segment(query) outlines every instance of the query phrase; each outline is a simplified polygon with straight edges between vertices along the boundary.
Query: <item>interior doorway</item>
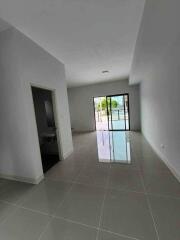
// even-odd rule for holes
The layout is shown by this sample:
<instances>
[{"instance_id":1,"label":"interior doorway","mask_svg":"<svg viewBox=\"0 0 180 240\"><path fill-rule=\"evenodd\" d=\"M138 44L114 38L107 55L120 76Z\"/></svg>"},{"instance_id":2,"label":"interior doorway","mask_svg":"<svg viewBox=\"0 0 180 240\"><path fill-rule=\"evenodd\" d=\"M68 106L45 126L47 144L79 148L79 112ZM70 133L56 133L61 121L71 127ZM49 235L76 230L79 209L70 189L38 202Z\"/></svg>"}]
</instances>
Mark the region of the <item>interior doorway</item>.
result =
<instances>
[{"instance_id":1,"label":"interior doorway","mask_svg":"<svg viewBox=\"0 0 180 240\"><path fill-rule=\"evenodd\" d=\"M53 98L53 92L49 90L44 89L35 87L33 85L32 89L32 93L34 106L36 121L38 133L40 149L42 162L43 172L47 171L54 165L59 161L60 161L59 146L57 138L57 129L55 115L55 108Z\"/></svg>"},{"instance_id":2,"label":"interior doorway","mask_svg":"<svg viewBox=\"0 0 180 240\"><path fill-rule=\"evenodd\" d=\"M129 131L130 129L130 125L129 104L129 95L127 94L121 94L119 95L111 95L99 97L96 97L93 99L94 103L94 108L95 120L96 130L102 130L107 131L105 130L112 131Z\"/></svg>"}]
</instances>

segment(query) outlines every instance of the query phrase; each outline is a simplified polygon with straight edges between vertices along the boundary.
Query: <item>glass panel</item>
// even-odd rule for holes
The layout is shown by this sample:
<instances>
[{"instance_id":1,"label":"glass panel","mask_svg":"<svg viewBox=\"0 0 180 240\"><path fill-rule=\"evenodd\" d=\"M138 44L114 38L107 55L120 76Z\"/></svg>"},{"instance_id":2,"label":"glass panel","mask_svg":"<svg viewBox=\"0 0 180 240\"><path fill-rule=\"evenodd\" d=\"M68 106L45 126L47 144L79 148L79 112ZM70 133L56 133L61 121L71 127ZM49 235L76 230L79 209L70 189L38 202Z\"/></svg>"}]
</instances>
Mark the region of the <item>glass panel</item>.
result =
<instances>
[{"instance_id":1,"label":"glass panel","mask_svg":"<svg viewBox=\"0 0 180 240\"><path fill-rule=\"evenodd\" d=\"M108 121L107 112L106 101L106 97L98 97L94 98L95 117L96 123L96 130L108 130Z\"/></svg>"},{"instance_id":2,"label":"glass panel","mask_svg":"<svg viewBox=\"0 0 180 240\"><path fill-rule=\"evenodd\" d=\"M108 120L109 130L112 130L112 122L111 107L111 97L106 97L107 112L108 116Z\"/></svg>"},{"instance_id":3,"label":"glass panel","mask_svg":"<svg viewBox=\"0 0 180 240\"><path fill-rule=\"evenodd\" d=\"M125 110L125 116L126 126L126 130L129 130L129 109L128 108L129 104L128 99L128 95L124 95Z\"/></svg>"},{"instance_id":4,"label":"glass panel","mask_svg":"<svg viewBox=\"0 0 180 240\"><path fill-rule=\"evenodd\" d=\"M112 126L113 130L125 130L125 124L124 107L124 97L122 96L112 96L111 99L111 105L112 121Z\"/></svg>"}]
</instances>

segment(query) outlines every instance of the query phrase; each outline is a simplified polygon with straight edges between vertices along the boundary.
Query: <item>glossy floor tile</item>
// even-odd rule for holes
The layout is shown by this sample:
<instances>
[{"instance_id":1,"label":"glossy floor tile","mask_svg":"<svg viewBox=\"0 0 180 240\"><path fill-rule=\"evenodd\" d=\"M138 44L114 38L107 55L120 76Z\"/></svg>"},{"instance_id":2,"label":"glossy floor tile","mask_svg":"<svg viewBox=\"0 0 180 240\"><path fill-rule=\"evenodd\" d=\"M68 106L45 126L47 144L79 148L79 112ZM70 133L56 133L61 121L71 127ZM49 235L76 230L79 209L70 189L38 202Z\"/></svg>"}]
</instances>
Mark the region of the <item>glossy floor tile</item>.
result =
<instances>
[{"instance_id":1,"label":"glossy floor tile","mask_svg":"<svg viewBox=\"0 0 180 240\"><path fill-rule=\"evenodd\" d=\"M101 230L98 235L98 240L129 240L132 238L127 237L120 235L122 236L119 235L107 232Z\"/></svg>"},{"instance_id":2,"label":"glossy floor tile","mask_svg":"<svg viewBox=\"0 0 180 240\"><path fill-rule=\"evenodd\" d=\"M23 209L17 209L14 214L5 221L0 225L0 238L4 240L37 240L39 237L41 233L45 228L50 218L47 216L37 213Z\"/></svg>"},{"instance_id":3,"label":"glossy floor tile","mask_svg":"<svg viewBox=\"0 0 180 240\"><path fill-rule=\"evenodd\" d=\"M45 178L39 185L35 185L0 179L0 239L5 240L55 240L59 239L76 240L180 240L180 230L180 184L165 165L159 158L139 132L94 132L90 133L76 134L73 136L74 152L65 160L57 164L45 174Z\"/></svg>"},{"instance_id":4,"label":"glossy floor tile","mask_svg":"<svg viewBox=\"0 0 180 240\"><path fill-rule=\"evenodd\" d=\"M140 174L141 173L137 170L133 170L121 169L114 167L110 169L109 179L108 183L108 187L111 188L119 190L128 190L140 192L144 192L143 186Z\"/></svg>"},{"instance_id":5,"label":"glossy floor tile","mask_svg":"<svg viewBox=\"0 0 180 240\"><path fill-rule=\"evenodd\" d=\"M102 166L90 166L88 165L81 170L79 175L74 180L74 181L79 183L91 185L105 187L107 184L109 173L110 167Z\"/></svg>"},{"instance_id":6,"label":"glossy floor tile","mask_svg":"<svg viewBox=\"0 0 180 240\"><path fill-rule=\"evenodd\" d=\"M62 201L72 185L70 183L53 181L48 180L42 182L30 193L24 198L23 198L19 204L23 207L41 212L48 214L53 214Z\"/></svg>"},{"instance_id":7,"label":"glossy floor tile","mask_svg":"<svg viewBox=\"0 0 180 240\"><path fill-rule=\"evenodd\" d=\"M9 183L10 181L3 179L0 178L0 191L1 193L4 189L5 184Z\"/></svg>"},{"instance_id":8,"label":"glossy floor tile","mask_svg":"<svg viewBox=\"0 0 180 240\"><path fill-rule=\"evenodd\" d=\"M55 215L58 216L62 217L85 224L98 227L101 208L103 201L105 190L102 188L95 187L91 186L87 186L79 184L73 184L72 190L69 193L65 198L63 203L60 208L56 211Z\"/></svg>"},{"instance_id":9,"label":"glossy floor tile","mask_svg":"<svg viewBox=\"0 0 180 240\"><path fill-rule=\"evenodd\" d=\"M108 163L115 162L125 164L131 164L131 159L130 140L128 134L125 133L127 132L122 131L116 132L118 131L97 131L97 141L98 153L98 157L100 162L104 162ZM120 141L118 140L121 139Z\"/></svg>"},{"instance_id":10,"label":"glossy floor tile","mask_svg":"<svg viewBox=\"0 0 180 240\"><path fill-rule=\"evenodd\" d=\"M152 208L152 210L156 224L157 224L157 228L160 239L167 240L171 239L175 240L179 240L180 238L180 199L175 199L167 197L155 196L151 196L149 197Z\"/></svg>"},{"instance_id":11,"label":"glossy floor tile","mask_svg":"<svg viewBox=\"0 0 180 240\"><path fill-rule=\"evenodd\" d=\"M73 181L79 174L80 170L82 166L82 165L79 164L79 165L74 164L72 161L68 161L68 163L67 163L63 161L58 163L51 169L46 173L46 177L53 180L69 181Z\"/></svg>"},{"instance_id":12,"label":"glossy floor tile","mask_svg":"<svg viewBox=\"0 0 180 240\"><path fill-rule=\"evenodd\" d=\"M12 205L2 202L0 202L0 223L4 221L4 219L5 221L7 217L11 216L11 214L13 214L16 209L16 207Z\"/></svg>"},{"instance_id":13,"label":"glossy floor tile","mask_svg":"<svg viewBox=\"0 0 180 240\"><path fill-rule=\"evenodd\" d=\"M96 231L96 229L74 223L67 221L59 219L53 219L53 220L48 227L44 233L41 238L41 240L60 240L60 239L64 240L68 239L66 240L96 240L97 229Z\"/></svg>"},{"instance_id":14,"label":"glossy floor tile","mask_svg":"<svg viewBox=\"0 0 180 240\"><path fill-rule=\"evenodd\" d=\"M154 173L148 174L150 173L142 174L144 181L145 187L147 192L150 193L165 195L175 197L179 197L180 199L180 185L177 179L168 171L166 172L165 170L164 172L160 171L158 173Z\"/></svg>"},{"instance_id":15,"label":"glossy floor tile","mask_svg":"<svg viewBox=\"0 0 180 240\"><path fill-rule=\"evenodd\" d=\"M102 219L101 227L106 230L117 233L122 234L126 236L130 236L138 239L147 240L156 240L156 233L154 229L153 222L149 210L147 202L145 195L140 193L126 192L110 190L107 194L104 205L104 209Z\"/></svg>"},{"instance_id":16,"label":"glossy floor tile","mask_svg":"<svg viewBox=\"0 0 180 240\"><path fill-rule=\"evenodd\" d=\"M3 183L3 187L1 187L0 192L0 200L2 200L7 201L12 203L16 203L34 188L35 187L31 184L29 184L13 181L8 180Z\"/></svg>"}]
</instances>

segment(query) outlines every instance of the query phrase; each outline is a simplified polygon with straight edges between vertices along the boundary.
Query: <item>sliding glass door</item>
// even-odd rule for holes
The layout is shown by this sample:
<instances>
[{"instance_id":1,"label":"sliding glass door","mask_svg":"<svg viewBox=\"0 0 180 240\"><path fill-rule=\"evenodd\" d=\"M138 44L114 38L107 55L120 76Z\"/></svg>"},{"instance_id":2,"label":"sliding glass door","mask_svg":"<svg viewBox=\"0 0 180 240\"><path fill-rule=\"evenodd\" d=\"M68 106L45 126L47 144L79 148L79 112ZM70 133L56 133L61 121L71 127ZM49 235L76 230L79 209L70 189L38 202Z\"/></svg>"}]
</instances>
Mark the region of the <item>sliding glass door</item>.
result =
<instances>
[{"instance_id":1,"label":"sliding glass door","mask_svg":"<svg viewBox=\"0 0 180 240\"><path fill-rule=\"evenodd\" d=\"M108 124L109 130L128 130L130 129L129 118L129 99L128 94L124 94L122 95L116 95L108 96L106 97L107 101L108 120Z\"/></svg>"},{"instance_id":2,"label":"sliding glass door","mask_svg":"<svg viewBox=\"0 0 180 240\"><path fill-rule=\"evenodd\" d=\"M129 98L128 94L124 94L120 95L111 95L102 97L98 97L94 98L94 105L96 126L96 130L108 130L113 131L118 130L122 130L127 131L125 130L130 130L129 117Z\"/></svg>"}]
</instances>

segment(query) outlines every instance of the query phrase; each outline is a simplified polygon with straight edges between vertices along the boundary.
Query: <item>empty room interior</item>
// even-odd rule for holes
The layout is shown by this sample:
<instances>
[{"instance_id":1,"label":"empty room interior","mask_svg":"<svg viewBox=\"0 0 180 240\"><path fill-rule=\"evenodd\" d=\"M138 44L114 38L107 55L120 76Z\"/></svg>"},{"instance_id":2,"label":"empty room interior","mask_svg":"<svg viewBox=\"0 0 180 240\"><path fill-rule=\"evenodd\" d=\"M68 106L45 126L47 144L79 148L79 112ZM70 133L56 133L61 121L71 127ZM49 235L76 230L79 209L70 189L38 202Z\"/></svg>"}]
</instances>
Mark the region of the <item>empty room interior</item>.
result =
<instances>
[{"instance_id":1,"label":"empty room interior","mask_svg":"<svg viewBox=\"0 0 180 240\"><path fill-rule=\"evenodd\" d=\"M14 0L0 0L0 175L0 240L180 240L180 26L180 0Z\"/></svg>"}]
</instances>

